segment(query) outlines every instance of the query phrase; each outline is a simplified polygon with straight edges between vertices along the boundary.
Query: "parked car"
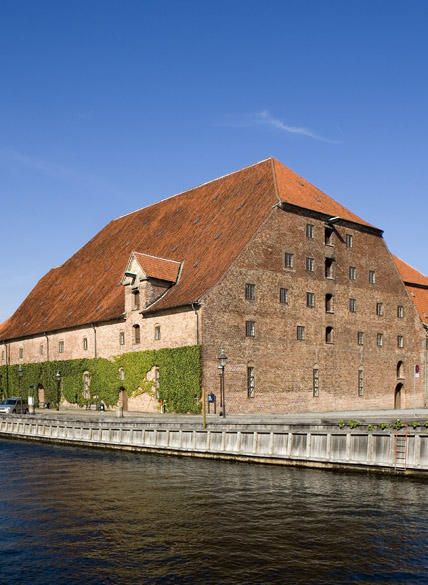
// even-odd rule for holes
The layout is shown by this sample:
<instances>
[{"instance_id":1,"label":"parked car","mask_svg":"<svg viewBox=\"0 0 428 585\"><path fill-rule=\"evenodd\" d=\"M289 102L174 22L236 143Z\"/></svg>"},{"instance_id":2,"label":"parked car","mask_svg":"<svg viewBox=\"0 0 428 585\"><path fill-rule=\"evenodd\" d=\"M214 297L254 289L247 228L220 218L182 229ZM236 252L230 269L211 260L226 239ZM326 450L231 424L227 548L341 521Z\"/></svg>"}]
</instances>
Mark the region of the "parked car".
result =
<instances>
[{"instance_id":1,"label":"parked car","mask_svg":"<svg viewBox=\"0 0 428 585\"><path fill-rule=\"evenodd\" d=\"M0 402L0 414L16 414L14 413L23 414L28 414L29 411L27 402L24 398L21 403L21 399L17 397L11 397L5 399Z\"/></svg>"}]
</instances>

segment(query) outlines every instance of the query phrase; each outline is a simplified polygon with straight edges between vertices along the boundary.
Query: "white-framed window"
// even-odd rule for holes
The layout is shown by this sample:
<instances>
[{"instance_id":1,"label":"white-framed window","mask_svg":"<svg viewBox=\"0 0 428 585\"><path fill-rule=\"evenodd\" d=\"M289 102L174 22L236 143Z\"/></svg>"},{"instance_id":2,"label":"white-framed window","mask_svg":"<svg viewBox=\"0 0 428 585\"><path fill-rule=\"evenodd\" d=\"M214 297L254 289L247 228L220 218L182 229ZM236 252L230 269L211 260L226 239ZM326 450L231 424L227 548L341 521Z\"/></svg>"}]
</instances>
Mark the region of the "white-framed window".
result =
<instances>
[{"instance_id":1,"label":"white-framed window","mask_svg":"<svg viewBox=\"0 0 428 585\"><path fill-rule=\"evenodd\" d=\"M249 283L245 284L245 298L249 300L254 300L255 298L255 284L252 284Z\"/></svg>"},{"instance_id":2,"label":"white-framed window","mask_svg":"<svg viewBox=\"0 0 428 585\"><path fill-rule=\"evenodd\" d=\"M314 397L318 397L319 395L319 370L318 368L314 368L313 371L313 395Z\"/></svg>"},{"instance_id":3,"label":"white-framed window","mask_svg":"<svg viewBox=\"0 0 428 585\"><path fill-rule=\"evenodd\" d=\"M124 345L125 343L125 332L121 331L119 334L119 343L120 345Z\"/></svg>"},{"instance_id":4,"label":"white-framed window","mask_svg":"<svg viewBox=\"0 0 428 585\"><path fill-rule=\"evenodd\" d=\"M253 321L246 321L245 325L246 337L255 337L255 322Z\"/></svg>"},{"instance_id":5,"label":"white-framed window","mask_svg":"<svg viewBox=\"0 0 428 585\"><path fill-rule=\"evenodd\" d=\"M247 366L247 392L248 398L254 398L255 392L255 369L253 366L249 366L248 368Z\"/></svg>"},{"instance_id":6,"label":"white-framed window","mask_svg":"<svg viewBox=\"0 0 428 585\"><path fill-rule=\"evenodd\" d=\"M397 344L398 348L403 348L404 346L404 336L400 335L398 335L397 338Z\"/></svg>"},{"instance_id":7,"label":"white-framed window","mask_svg":"<svg viewBox=\"0 0 428 585\"><path fill-rule=\"evenodd\" d=\"M306 303L307 307L311 307L311 308L315 307L315 293L311 292L307 292L306 295Z\"/></svg>"},{"instance_id":8,"label":"white-framed window","mask_svg":"<svg viewBox=\"0 0 428 585\"><path fill-rule=\"evenodd\" d=\"M399 318L403 318L404 316L404 307L400 305L398 306L397 307L397 317Z\"/></svg>"},{"instance_id":9,"label":"white-framed window","mask_svg":"<svg viewBox=\"0 0 428 585\"><path fill-rule=\"evenodd\" d=\"M314 272L314 258L310 257L306 257L306 271L310 272Z\"/></svg>"},{"instance_id":10,"label":"white-framed window","mask_svg":"<svg viewBox=\"0 0 428 585\"><path fill-rule=\"evenodd\" d=\"M294 266L294 254L290 253L285 253L285 268L293 268Z\"/></svg>"},{"instance_id":11,"label":"white-framed window","mask_svg":"<svg viewBox=\"0 0 428 585\"><path fill-rule=\"evenodd\" d=\"M346 234L346 247L348 248L352 248L353 246L353 236L350 234Z\"/></svg>"},{"instance_id":12,"label":"white-framed window","mask_svg":"<svg viewBox=\"0 0 428 585\"><path fill-rule=\"evenodd\" d=\"M58 352L60 353L64 353L64 341L60 340L62 341L59 341L58 346Z\"/></svg>"},{"instance_id":13,"label":"white-framed window","mask_svg":"<svg viewBox=\"0 0 428 585\"><path fill-rule=\"evenodd\" d=\"M378 347L382 347L383 345L383 335L382 333L378 333L377 336L377 345Z\"/></svg>"},{"instance_id":14,"label":"white-framed window","mask_svg":"<svg viewBox=\"0 0 428 585\"><path fill-rule=\"evenodd\" d=\"M156 340L160 340L161 338L161 329L160 325L155 325L154 332L154 339Z\"/></svg>"},{"instance_id":15,"label":"white-framed window","mask_svg":"<svg viewBox=\"0 0 428 585\"><path fill-rule=\"evenodd\" d=\"M376 279L375 272L374 270L370 270L369 273L369 283L374 284Z\"/></svg>"},{"instance_id":16,"label":"white-framed window","mask_svg":"<svg viewBox=\"0 0 428 585\"><path fill-rule=\"evenodd\" d=\"M356 280L356 268L352 266L350 266L349 269L349 279L352 280Z\"/></svg>"},{"instance_id":17,"label":"white-framed window","mask_svg":"<svg viewBox=\"0 0 428 585\"><path fill-rule=\"evenodd\" d=\"M303 326L297 326L297 340L305 340L305 327Z\"/></svg>"},{"instance_id":18,"label":"white-framed window","mask_svg":"<svg viewBox=\"0 0 428 585\"><path fill-rule=\"evenodd\" d=\"M83 339L83 350L88 350L88 340L85 336Z\"/></svg>"},{"instance_id":19,"label":"white-framed window","mask_svg":"<svg viewBox=\"0 0 428 585\"><path fill-rule=\"evenodd\" d=\"M357 338L358 340L358 345L363 345L364 343L364 332L359 331L358 334Z\"/></svg>"},{"instance_id":20,"label":"white-framed window","mask_svg":"<svg viewBox=\"0 0 428 585\"><path fill-rule=\"evenodd\" d=\"M284 288L280 288L280 303L285 304L289 303L288 302L288 289Z\"/></svg>"},{"instance_id":21,"label":"white-framed window","mask_svg":"<svg viewBox=\"0 0 428 585\"><path fill-rule=\"evenodd\" d=\"M383 303L379 302L377 303L376 304L376 314L379 316L383 316Z\"/></svg>"},{"instance_id":22,"label":"white-framed window","mask_svg":"<svg viewBox=\"0 0 428 585\"><path fill-rule=\"evenodd\" d=\"M306 237L310 239L313 239L314 237L314 225L312 224L306 224Z\"/></svg>"},{"instance_id":23,"label":"white-framed window","mask_svg":"<svg viewBox=\"0 0 428 585\"><path fill-rule=\"evenodd\" d=\"M356 299L352 298L350 299L349 300L349 311L355 313L356 311Z\"/></svg>"}]
</instances>

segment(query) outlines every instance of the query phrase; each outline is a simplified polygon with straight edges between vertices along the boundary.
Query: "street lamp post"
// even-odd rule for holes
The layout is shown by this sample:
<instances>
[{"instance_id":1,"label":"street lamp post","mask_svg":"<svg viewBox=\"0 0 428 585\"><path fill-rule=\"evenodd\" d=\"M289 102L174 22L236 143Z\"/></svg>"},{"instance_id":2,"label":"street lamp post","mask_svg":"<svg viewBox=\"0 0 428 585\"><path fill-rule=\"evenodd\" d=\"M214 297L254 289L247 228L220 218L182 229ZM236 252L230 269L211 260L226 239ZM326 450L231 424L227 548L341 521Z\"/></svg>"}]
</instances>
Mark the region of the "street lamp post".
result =
<instances>
[{"instance_id":1,"label":"street lamp post","mask_svg":"<svg viewBox=\"0 0 428 585\"><path fill-rule=\"evenodd\" d=\"M224 372L227 358L225 354L224 349L221 349L218 357L219 363L218 367L220 375L220 403L221 409L220 413L225 419L226 415L225 392Z\"/></svg>"},{"instance_id":2,"label":"street lamp post","mask_svg":"<svg viewBox=\"0 0 428 585\"><path fill-rule=\"evenodd\" d=\"M22 385L23 369L22 364L19 364L18 371L19 385L20 399L20 403L21 415L23 410L22 405L23 401L22 390Z\"/></svg>"},{"instance_id":3,"label":"street lamp post","mask_svg":"<svg viewBox=\"0 0 428 585\"><path fill-rule=\"evenodd\" d=\"M59 371L58 371L56 375L57 385L57 401L56 410L59 411L60 405L61 390L60 386L61 382L61 375Z\"/></svg>"}]
</instances>

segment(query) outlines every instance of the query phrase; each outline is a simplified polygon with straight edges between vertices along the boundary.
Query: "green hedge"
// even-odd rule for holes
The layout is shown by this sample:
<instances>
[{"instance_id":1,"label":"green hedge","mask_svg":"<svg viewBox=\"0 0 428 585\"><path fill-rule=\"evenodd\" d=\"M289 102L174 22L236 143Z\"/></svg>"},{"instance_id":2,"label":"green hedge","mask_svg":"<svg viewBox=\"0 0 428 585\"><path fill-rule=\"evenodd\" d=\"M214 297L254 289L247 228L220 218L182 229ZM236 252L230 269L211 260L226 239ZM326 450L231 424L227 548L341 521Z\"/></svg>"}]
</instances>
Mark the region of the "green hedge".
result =
<instances>
[{"instance_id":1,"label":"green hedge","mask_svg":"<svg viewBox=\"0 0 428 585\"><path fill-rule=\"evenodd\" d=\"M139 386L144 391L150 393L152 384L145 382L147 373L155 366L159 368L159 399L165 403L168 410L180 413L200 413L201 386L200 388L201 372L200 346L179 347L128 353L108 359L103 358L66 360L23 364L22 388L24 397L28 395L30 386L38 387L40 383L45 388L45 401L56 405L57 389L56 373L60 371L62 383L62 395L68 402L82 405L86 402L83 397L83 373L88 370L91 377L90 390L91 398L96 396L98 400L103 401L108 407L117 404L120 387L126 388L128 396L138 393ZM9 366L0 366L0 391L5 396L19 396L18 364ZM124 369L125 379L120 381L119 372L120 367ZM33 390L35 397L37 390Z\"/></svg>"}]
</instances>

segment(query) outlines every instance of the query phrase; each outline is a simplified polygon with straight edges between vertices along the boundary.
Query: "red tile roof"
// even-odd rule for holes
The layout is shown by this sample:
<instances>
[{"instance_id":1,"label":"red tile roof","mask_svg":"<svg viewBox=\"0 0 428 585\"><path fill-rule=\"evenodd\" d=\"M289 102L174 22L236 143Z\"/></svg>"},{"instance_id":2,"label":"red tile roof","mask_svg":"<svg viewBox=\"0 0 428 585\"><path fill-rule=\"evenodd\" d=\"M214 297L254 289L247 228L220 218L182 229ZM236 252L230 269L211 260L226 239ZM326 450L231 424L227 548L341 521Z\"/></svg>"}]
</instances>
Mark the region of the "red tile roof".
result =
<instances>
[{"instance_id":1,"label":"red tile roof","mask_svg":"<svg viewBox=\"0 0 428 585\"><path fill-rule=\"evenodd\" d=\"M423 323L428 324L428 278L423 274L396 256L392 255L396 264L410 297L414 304Z\"/></svg>"},{"instance_id":2,"label":"red tile roof","mask_svg":"<svg viewBox=\"0 0 428 585\"><path fill-rule=\"evenodd\" d=\"M7 339L122 317L124 310L124 291L121 280L132 250L139 250L145 257L152 256L183 263L179 283L171 287L161 300L153 305L151 310L165 309L196 302L217 283L270 214L274 204L281 200L313 210L353 221L363 225L369 225L274 159L268 159L136 211L112 221L60 267L54 268L43 277L13 315L0 327L0 339ZM162 264L162 268L177 264Z\"/></svg>"},{"instance_id":3,"label":"red tile roof","mask_svg":"<svg viewBox=\"0 0 428 585\"><path fill-rule=\"evenodd\" d=\"M180 262L157 257L142 253L134 252L134 255L144 272L147 276L175 283L177 281L181 264Z\"/></svg>"}]
</instances>

